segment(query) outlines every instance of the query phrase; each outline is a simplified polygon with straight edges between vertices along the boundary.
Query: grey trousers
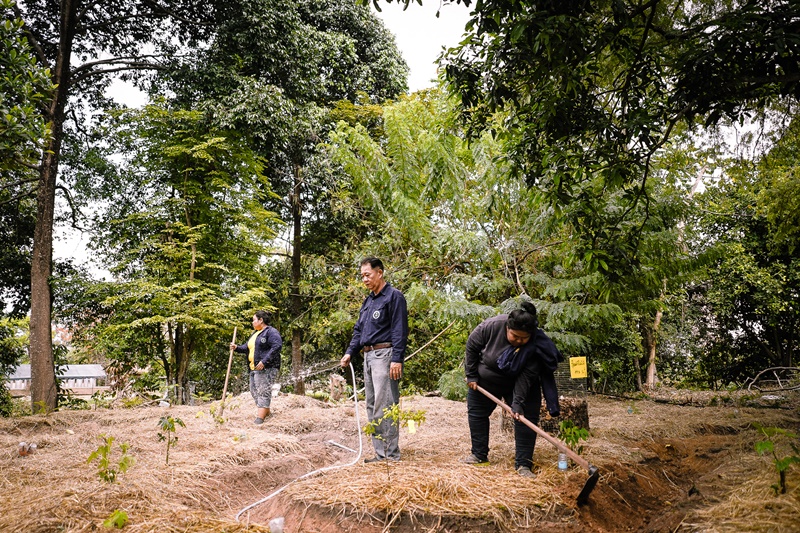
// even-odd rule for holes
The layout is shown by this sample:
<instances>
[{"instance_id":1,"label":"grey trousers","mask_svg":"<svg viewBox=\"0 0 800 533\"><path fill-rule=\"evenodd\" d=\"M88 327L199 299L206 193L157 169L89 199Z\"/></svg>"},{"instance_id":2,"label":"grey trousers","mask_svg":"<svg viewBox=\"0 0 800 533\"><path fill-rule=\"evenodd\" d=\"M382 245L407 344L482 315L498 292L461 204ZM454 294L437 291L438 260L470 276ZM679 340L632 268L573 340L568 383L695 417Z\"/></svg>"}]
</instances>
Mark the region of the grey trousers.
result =
<instances>
[{"instance_id":1,"label":"grey trousers","mask_svg":"<svg viewBox=\"0 0 800 533\"><path fill-rule=\"evenodd\" d=\"M272 386L280 370L276 368L268 368L261 371L250 371L249 377L250 387L250 392L258 408L269 408L271 403L272 390Z\"/></svg>"},{"instance_id":2,"label":"grey trousers","mask_svg":"<svg viewBox=\"0 0 800 533\"><path fill-rule=\"evenodd\" d=\"M385 408L390 408L399 402L399 382L390 378L390 369L392 348L385 348L364 353L364 373L367 416L370 422L377 420L384 416L383 412ZM390 419L382 421L372 439L376 457L383 459L400 460L398 427Z\"/></svg>"}]
</instances>

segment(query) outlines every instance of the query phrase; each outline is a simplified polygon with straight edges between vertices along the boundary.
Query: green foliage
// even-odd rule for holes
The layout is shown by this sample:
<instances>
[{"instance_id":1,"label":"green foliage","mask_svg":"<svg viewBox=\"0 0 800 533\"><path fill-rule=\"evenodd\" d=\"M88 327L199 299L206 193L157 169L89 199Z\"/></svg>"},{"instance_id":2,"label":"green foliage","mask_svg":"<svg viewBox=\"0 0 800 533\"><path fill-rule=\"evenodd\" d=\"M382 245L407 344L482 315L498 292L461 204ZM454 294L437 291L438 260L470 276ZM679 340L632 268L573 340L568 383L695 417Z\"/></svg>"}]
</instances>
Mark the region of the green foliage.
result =
<instances>
[{"instance_id":1,"label":"green foliage","mask_svg":"<svg viewBox=\"0 0 800 533\"><path fill-rule=\"evenodd\" d=\"M90 403L85 400L81 398L76 397L69 391L69 393L64 395L59 395L58 404L59 409L82 410L87 410L91 408Z\"/></svg>"},{"instance_id":2,"label":"green foliage","mask_svg":"<svg viewBox=\"0 0 800 533\"><path fill-rule=\"evenodd\" d=\"M417 427L426 421L425 410L409 410L401 409L399 404L395 404L390 408L385 408L381 417L367 423L363 428L365 434L379 439L382 437L376 433L380 426L384 421L388 421L399 429L405 426L411 421Z\"/></svg>"},{"instance_id":3,"label":"green foliage","mask_svg":"<svg viewBox=\"0 0 800 533\"><path fill-rule=\"evenodd\" d=\"M111 114L102 136L118 152L125 154L118 174L106 176L93 193L110 207L96 213L93 246L118 279L108 283L77 279L85 288L64 314L77 325L75 341L90 343L94 349L119 362L122 369L159 364L152 372L163 371L171 385L177 385L176 400L181 403L188 400L187 382L193 362L221 361L220 337L228 336L239 316L251 315L254 308L268 308L262 285L260 258L270 252L266 243L274 237L279 220L261 204L271 194L263 172L263 162L234 132L210 128L200 112L173 111L161 104ZM209 365L203 364L202 376L207 374Z\"/></svg>"},{"instance_id":4,"label":"green foliage","mask_svg":"<svg viewBox=\"0 0 800 533\"><path fill-rule=\"evenodd\" d=\"M773 458L773 463L779 474L779 482L771 486L776 495L779 493L785 494L787 489L786 484L786 473L790 466L794 464L800 464L800 444L798 435L790 431L774 427L766 427L754 422L754 426L765 438L765 440L756 442L755 449L760 456L769 453ZM776 444L787 441L793 453L780 457L776 448Z\"/></svg>"},{"instance_id":5,"label":"green foliage","mask_svg":"<svg viewBox=\"0 0 800 533\"><path fill-rule=\"evenodd\" d=\"M582 453L583 446L579 444L581 440L588 440L589 436L589 432L584 428L575 426L573 422L569 420L562 420L559 425L559 436L566 444L578 454Z\"/></svg>"},{"instance_id":6,"label":"green foliage","mask_svg":"<svg viewBox=\"0 0 800 533\"><path fill-rule=\"evenodd\" d=\"M797 97L794 75L800 70L800 40L791 15L797 10L793 1L700 3L681 0L645 3L632 0L609 2L570 2L489 0L476 3L464 38L459 46L447 51L441 62L449 89L460 98L464 117L474 132L496 128L496 115L503 115L503 128L498 132L516 169L570 220L580 244L575 251L588 268L615 281L637 269L642 225L632 221L640 208L649 211L648 181L659 176L652 167L654 156L667 144L680 124L694 125L695 118L704 118L706 126L718 124L724 116L737 121L775 100Z\"/></svg>"},{"instance_id":7,"label":"green foliage","mask_svg":"<svg viewBox=\"0 0 800 533\"><path fill-rule=\"evenodd\" d=\"M0 417L6 418L11 416L13 412L13 400L11 396L10 391L6 388L4 379L0 378Z\"/></svg>"},{"instance_id":8,"label":"green foliage","mask_svg":"<svg viewBox=\"0 0 800 533\"><path fill-rule=\"evenodd\" d=\"M170 448L176 444L178 440L176 433L176 426L185 427L185 423L179 418L174 418L165 414L159 421L159 427L164 433L158 431L158 437L160 442L166 441L166 453L165 464L169 465L169 454Z\"/></svg>"},{"instance_id":9,"label":"green foliage","mask_svg":"<svg viewBox=\"0 0 800 533\"><path fill-rule=\"evenodd\" d=\"M11 395L9 391L5 386L6 378L13 370L23 357L24 351L19 342L19 338L18 329L15 325L15 321L4 318L0 318L0 417L10 417L13 411L13 404Z\"/></svg>"},{"instance_id":10,"label":"green foliage","mask_svg":"<svg viewBox=\"0 0 800 533\"><path fill-rule=\"evenodd\" d=\"M766 367L795 365L796 340L800 334L800 313L796 305L800 282L800 255L789 230L769 214L785 208L784 202L790 202L792 197L780 175L797 167L800 162L796 155L798 143L797 124L793 123L776 141L774 148L756 165L745 161L729 163L726 169L727 178L704 194L701 200L706 209L699 213L697 222L704 234L714 236L697 245L713 248L715 254L714 261L707 266L707 282L691 287L688 316L694 332L691 345L699 360L697 380L708 386L717 387L751 378Z\"/></svg>"},{"instance_id":11,"label":"green foliage","mask_svg":"<svg viewBox=\"0 0 800 533\"><path fill-rule=\"evenodd\" d=\"M468 388L465 381L463 365L441 374L438 384L438 388L442 396L448 400L459 401L465 401L466 399Z\"/></svg>"},{"instance_id":12,"label":"green foliage","mask_svg":"<svg viewBox=\"0 0 800 533\"><path fill-rule=\"evenodd\" d=\"M25 22L18 17L14 0L0 0L0 112L0 300L3 304L0 314L8 312L17 317L25 316L29 308L30 287L31 253L36 215L35 199L37 188L35 165L50 134L50 127L42 112L53 88L49 72L36 55L29 41ZM4 367L10 357L19 357L19 351L8 344L4 326L0 325L0 376L4 373Z\"/></svg>"},{"instance_id":13,"label":"green foliage","mask_svg":"<svg viewBox=\"0 0 800 533\"><path fill-rule=\"evenodd\" d=\"M129 447L128 443L122 443L119 447L121 455L119 459L116 463L111 459L112 452L112 448L115 438L109 435L102 434L97 437L104 442L99 445L97 449L90 454L87 460L88 465L97 459L97 474L101 480L110 483L114 483L117 479L118 475L126 472L134 463L134 458L127 454Z\"/></svg>"},{"instance_id":14,"label":"green foliage","mask_svg":"<svg viewBox=\"0 0 800 533\"><path fill-rule=\"evenodd\" d=\"M123 407L127 409L134 408L141 406L143 402L142 398L138 396L128 397L123 399L122 403Z\"/></svg>"},{"instance_id":15,"label":"green foliage","mask_svg":"<svg viewBox=\"0 0 800 533\"><path fill-rule=\"evenodd\" d=\"M51 412L47 405L45 401L38 401L33 403L33 414L39 415L46 416Z\"/></svg>"},{"instance_id":16,"label":"green foliage","mask_svg":"<svg viewBox=\"0 0 800 533\"><path fill-rule=\"evenodd\" d=\"M93 393L90 400L94 408L94 409L103 408L108 408L111 406L114 399L113 395L105 392L98 391L98 392Z\"/></svg>"},{"instance_id":17,"label":"green foliage","mask_svg":"<svg viewBox=\"0 0 800 533\"><path fill-rule=\"evenodd\" d=\"M117 509L103 522L103 527L107 528L116 529L123 529L128 522L128 516L127 512Z\"/></svg>"}]
</instances>

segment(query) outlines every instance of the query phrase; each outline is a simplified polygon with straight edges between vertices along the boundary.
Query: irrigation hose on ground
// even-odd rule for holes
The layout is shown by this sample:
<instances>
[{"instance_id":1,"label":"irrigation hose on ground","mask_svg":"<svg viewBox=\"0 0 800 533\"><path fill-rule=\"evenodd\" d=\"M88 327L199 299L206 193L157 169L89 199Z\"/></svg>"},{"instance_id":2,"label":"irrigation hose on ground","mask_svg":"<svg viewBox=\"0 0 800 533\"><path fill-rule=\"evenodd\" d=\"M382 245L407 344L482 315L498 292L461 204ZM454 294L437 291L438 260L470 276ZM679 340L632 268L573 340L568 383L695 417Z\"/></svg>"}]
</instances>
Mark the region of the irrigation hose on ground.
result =
<instances>
[{"instance_id":1,"label":"irrigation hose on ground","mask_svg":"<svg viewBox=\"0 0 800 533\"><path fill-rule=\"evenodd\" d=\"M359 440L359 445L356 457L351 462L344 464L325 467L307 473L291 481L272 493L240 510L235 517L238 523L242 514L266 502L283 491L292 484L300 480L311 477L317 474L354 465L361 458L363 450L363 442L361 432L359 409L357 395L354 395L356 429ZM352 364L349 364L353 386L353 390L356 390L356 382L354 370Z\"/></svg>"}]
</instances>

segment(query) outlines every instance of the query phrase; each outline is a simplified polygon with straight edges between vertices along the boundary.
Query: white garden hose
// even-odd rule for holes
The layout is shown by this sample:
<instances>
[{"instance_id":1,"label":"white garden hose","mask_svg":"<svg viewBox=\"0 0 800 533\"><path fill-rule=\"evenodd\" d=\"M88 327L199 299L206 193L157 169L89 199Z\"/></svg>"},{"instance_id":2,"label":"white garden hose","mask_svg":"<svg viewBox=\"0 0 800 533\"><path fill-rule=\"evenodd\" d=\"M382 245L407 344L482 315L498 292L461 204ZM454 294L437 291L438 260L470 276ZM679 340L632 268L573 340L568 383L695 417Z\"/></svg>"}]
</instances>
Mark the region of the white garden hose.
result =
<instances>
[{"instance_id":1,"label":"white garden hose","mask_svg":"<svg viewBox=\"0 0 800 533\"><path fill-rule=\"evenodd\" d=\"M320 473L350 466L354 465L361 457L363 450L363 443L361 431L358 401L357 395L354 395L356 428L359 445L356 457L351 462L344 464L325 467L307 473L291 481L267 496L249 505L238 512L236 516L236 521L238 522L242 514L257 506L262 504L269 500L283 491L292 484L300 480L311 477ZM353 390L356 390L355 374L352 364L349 364L353 385Z\"/></svg>"}]
</instances>

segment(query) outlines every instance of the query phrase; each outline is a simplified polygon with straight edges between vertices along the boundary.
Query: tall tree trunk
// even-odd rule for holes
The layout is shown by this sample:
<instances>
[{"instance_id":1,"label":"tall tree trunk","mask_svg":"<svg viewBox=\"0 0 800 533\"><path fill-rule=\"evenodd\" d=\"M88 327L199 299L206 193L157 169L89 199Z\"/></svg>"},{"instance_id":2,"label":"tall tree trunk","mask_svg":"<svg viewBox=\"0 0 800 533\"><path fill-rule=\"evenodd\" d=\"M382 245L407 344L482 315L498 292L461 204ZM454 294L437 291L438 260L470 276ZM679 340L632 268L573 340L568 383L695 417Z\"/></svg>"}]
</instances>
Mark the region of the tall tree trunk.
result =
<instances>
[{"instance_id":1,"label":"tall tree trunk","mask_svg":"<svg viewBox=\"0 0 800 533\"><path fill-rule=\"evenodd\" d=\"M645 335L646 347L645 355L647 359L646 377L645 386L648 390L654 390L657 379L656 352L656 341L662 318L663 312L660 307L656 312L652 326L645 325ZM667 288L667 278L662 279L662 290L659 298L659 302L663 302L666 296Z\"/></svg>"},{"instance_id":2,"label":"tall tree trunk","mask_svg":"<svg viewBox=\"0 0 800 533\"><path fill-rule=\"evenodd\" d=\"M652 328L647 328L647 359L648 363L646 373L645 387L649 390L653 390L655 388L657 380L656 353L656 339L663 313L660 308L656 313Z\"/></svg>"},{"instance_id":3,"label":"tall tree trunk","mask_svg":"<svg viewBox=\"0 0 800 533\"><path fill-rule=\"evenodd\" d=\"M291 197L291 203L293 226L293 246L291 262L291 271L290 304L292 331L292 371L294 379L294 386L295 394L305 395L305 385L301 375L303 365L302 346L302 333L299 323L299 319L302 313L302 301L300 291L301 274L302 216L301 194L302 188L301 167L296 164L294 170L294 185Z\"/></svg>"},{"instance_id":4,"label":"tall tree trunk","mask_svg":"<svg viewBox=\"0 0 800 533\"><path fill-rule=\"evenodd\" d=\"M50 412L57 407L57 394L51 328L52 297L50 282L52 271L54 206L60 149L63 136L63 125L70 82L70 65L72 45L76 22L77 0L61 0L61 9L59 49L55 66L52 70L54 82L57 86L47 113L51 126L51 138L43 153L37 195L37 215L32 254L31 279L30 352L31 362L31 402L34 412L43 407Z\"/></svg>"},{"instance_id":5,"label":"tall tree trunk","mask_svg":"<svg viewBox=\"0 0 800 533\"><path fill-rule=\"evenodd\" d=\"M638 355L635 355L633 359L635 372L636 384L637 391L643 391L643 387L641 375L641 369Z\"/></svg>"},{"instance_id":6,"label":"tall tree trunk","mask_svg":"<svg viewBox=\"0 0 800 533\"><path fill-rule=\"evenodd\" d=\"M175 331L181 333L176 336L176 352L175 356L176 366L175 372L176 392L176 398L179 404L187 404L191 403L191 392L189 389L188 373L191 349L191 335L186 325L178 324Z\"/></svg>"}]
</instances>

